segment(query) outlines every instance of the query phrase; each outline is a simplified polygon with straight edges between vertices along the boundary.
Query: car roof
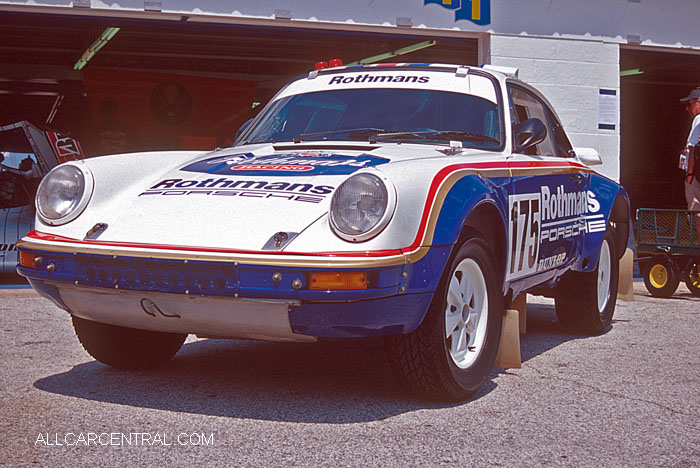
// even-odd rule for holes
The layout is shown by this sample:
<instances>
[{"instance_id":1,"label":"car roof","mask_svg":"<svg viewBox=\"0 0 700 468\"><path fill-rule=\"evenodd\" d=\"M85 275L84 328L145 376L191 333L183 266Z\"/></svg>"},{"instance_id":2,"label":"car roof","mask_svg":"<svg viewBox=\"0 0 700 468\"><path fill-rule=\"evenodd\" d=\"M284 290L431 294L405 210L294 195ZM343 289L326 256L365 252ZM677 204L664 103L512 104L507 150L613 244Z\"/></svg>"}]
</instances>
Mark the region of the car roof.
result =
<instances>
[{"instance_id":1,"label":"car roof","mask_svg":"<svg viewBox=\"0 0 700 468\"><path fill-rule=\"evenodd\" d=\"M310 78L312 79L318 76L338 73L384 71L389 69L396 70L421 70L456 73L460 70L464 70L464 74L477 71L500 79L509 79L519 81L517 68L488 65L477 66L460 64L436 63L389 63L357 64L333 66L329 66L324 62L317 63L317 68L305 74L298 76L289 82Z\"/></svg>"}]
</instances>

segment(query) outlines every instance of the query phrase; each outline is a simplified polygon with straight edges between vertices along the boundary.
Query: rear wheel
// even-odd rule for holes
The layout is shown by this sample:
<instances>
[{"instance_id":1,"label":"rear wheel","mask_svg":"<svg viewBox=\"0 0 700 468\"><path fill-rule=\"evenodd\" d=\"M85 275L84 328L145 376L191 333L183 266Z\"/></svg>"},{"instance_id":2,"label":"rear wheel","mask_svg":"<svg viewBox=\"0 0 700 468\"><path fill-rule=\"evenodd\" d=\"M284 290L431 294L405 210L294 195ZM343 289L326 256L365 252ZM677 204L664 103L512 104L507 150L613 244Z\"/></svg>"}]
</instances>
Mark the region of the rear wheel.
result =
<instances>
[{"instance_id":1,"label":"rear wheel","mask_svg":"<svg viewBox=\"0 0 700 468\"><path fill-rule=\"evenodd\" d=\"M602 332L611 324L616 302L619 273L619 265L614 242L614 232L608 228L602 243L597 265L595 270L590 272L573 272L568 274L559 285L555 299L556 312L560 322L571 332L579 334L598 334Z\"/></svg>"},{"instance_id":2,"label":"rear wheel","mask_svg":"<svg viewBox=\"0 0 700 468\"><path fill-rule=\"evenodd\" d=\"M654 297L669 297L674 294L678 287L680 280L680 276L676 267L672 260L665 256L661 255L654 257L648 261L644 269L644 282L647 289Z\"/></svg>"},{"instance_id":3,"label":"rear wheel","mask_svg":"<svg viewBox=\"0 0 700 468\"><path fill-rule=\"evenodd\" d=\"M685 277L685 283L688 288L693 295L700 298L700 257L697 257L691 261L691 262Z\"/></svg>"},{"instance_id":4,"label":"rear wheel","mask_svg":"<svg viewBox=\"0 0 700 468\"><path fill-rule=\"evenodd\" d=\"M476 236L466 240L459 248L440 284L428 312L421 325L411 334L387 337L386 342L389 359L399 377L412 389L423 397L445 401L462 401L472 396L483 383L492 369L500 341L503 305L498 277L493 262L494 255L484 240Z\"/></svg>"},{"instance_id":5,"label":"rear wheel","mask_svg":"<svg viewBox=\"0 0 700 468\"><path fill-rule=\"evenodd\" d=\"M75 333L86 351L97 360L112 367L127 369L146 369L160 365L171 359L177 353L188 335L142 330L123 327L87 320L73 315L72 320Z\"/></svg>"}]
</instances>

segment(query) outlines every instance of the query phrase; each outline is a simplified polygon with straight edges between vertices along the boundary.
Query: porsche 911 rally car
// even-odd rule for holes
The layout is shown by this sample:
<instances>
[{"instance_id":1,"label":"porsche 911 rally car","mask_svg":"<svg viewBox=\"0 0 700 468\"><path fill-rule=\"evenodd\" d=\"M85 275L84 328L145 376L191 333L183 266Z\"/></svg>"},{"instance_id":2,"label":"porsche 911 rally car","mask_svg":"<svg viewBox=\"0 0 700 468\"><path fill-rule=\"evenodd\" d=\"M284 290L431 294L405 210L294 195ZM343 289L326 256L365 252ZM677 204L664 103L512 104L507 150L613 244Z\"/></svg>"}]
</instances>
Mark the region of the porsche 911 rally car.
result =
<instances>
[{"instance_id":1,"label":"porsche 911 rally car","mask_svg":"<svg viewBox=\"0 0 700 468\"><path fill-rule=\"evenodd\" d=\"M599 333L610 325L616 301L618 262L627 242L629 213L627 194L619 185L587 167L601 162L595 150L574 150L551 106L541 94L514 76L483 68L434 64L319 68L288 83L238 135L234 146L209 153L177 152L107 156L58 166L43 181L38 192L36 229L21 241L19 270L37 291L71 314L76 334L87 351L100 362L123 368L142 368L163 363L176 353L188 334L224 338L307 341L319 338L385 336L388 354L398 374L411 388L432 399L461 400L472 396L492 369L500 340L503 312L514 298L526 292L553 296L561 323L580 333Z\"/></svg>"}]
</instances>

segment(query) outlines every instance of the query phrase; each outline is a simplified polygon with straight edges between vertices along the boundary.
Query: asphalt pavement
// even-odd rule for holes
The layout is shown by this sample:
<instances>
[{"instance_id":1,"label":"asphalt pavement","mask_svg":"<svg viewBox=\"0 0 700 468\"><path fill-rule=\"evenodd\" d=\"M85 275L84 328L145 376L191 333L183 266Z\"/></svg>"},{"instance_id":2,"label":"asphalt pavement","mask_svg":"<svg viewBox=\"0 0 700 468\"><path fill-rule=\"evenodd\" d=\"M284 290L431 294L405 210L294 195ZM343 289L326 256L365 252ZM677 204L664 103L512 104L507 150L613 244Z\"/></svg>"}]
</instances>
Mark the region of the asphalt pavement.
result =
<instances>
[{"instance_id":1,"label":"asphalt pavement","mask_svg":"<svg viewBox=\"0 0 700 468\"><path fill-rule=\"evenodd\" d=\"M670 299L651 298L640 281L636 281L634 302L618 302L612 329L597 337L576 337L561 331L551 301L529 297L527 334L521 336L522 369L495 370L472 401L449 405L422 402L405 393L393 380L380 340L347 341L292 344L198 339L191 337L171 363L152 371L127 372L111 369L90 359L75 338L68 315L27 289L0 289L0 412L0 466L17 467L176 466L245 467L421 467L444 466L475 467L700 467L700 298L693 297L684 286Z\"/></svg>"}]
</instances>

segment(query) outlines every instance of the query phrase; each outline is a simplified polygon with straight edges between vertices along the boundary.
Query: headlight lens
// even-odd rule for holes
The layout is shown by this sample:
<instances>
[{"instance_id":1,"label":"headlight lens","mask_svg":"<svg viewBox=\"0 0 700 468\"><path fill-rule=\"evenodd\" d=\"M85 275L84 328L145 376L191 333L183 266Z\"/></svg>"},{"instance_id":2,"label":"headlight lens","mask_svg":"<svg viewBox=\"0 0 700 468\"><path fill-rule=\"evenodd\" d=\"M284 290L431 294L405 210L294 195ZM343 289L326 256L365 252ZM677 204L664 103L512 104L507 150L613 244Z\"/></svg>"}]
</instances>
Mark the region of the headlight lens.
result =
<instances>
[{"instance_id":1,"label":"headlight lens","mask_svg":"<svg viewBox=\"0 0 700 468\"><path fill-rule=\"evenodd\" d=\"M351 177L341 184L332 197L330 212L330 223L334 232L343 239L355 242L365 241L379 234L389 222L394 211L396 200L395 192L389 181L370 173L362 173Z\"/></svg>"},{"instance_id":2,"label":"headlight lens","mask_svg":"<svg viewBox=\"0 0 700 468\"><path fill-rule=\"evenodd\" d=\"M38 189L36 199L37 210L41 220L47 224L54 225L64 224L76 218L84 209L87 204L92 193L93 183L92 175L85 167L72 164L64 164L53 169L41 182Z\"/></svg>"}]
</instances>

